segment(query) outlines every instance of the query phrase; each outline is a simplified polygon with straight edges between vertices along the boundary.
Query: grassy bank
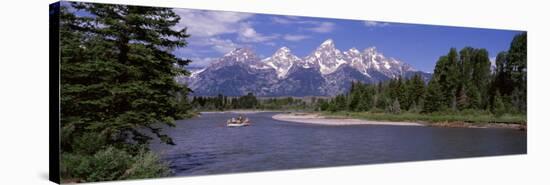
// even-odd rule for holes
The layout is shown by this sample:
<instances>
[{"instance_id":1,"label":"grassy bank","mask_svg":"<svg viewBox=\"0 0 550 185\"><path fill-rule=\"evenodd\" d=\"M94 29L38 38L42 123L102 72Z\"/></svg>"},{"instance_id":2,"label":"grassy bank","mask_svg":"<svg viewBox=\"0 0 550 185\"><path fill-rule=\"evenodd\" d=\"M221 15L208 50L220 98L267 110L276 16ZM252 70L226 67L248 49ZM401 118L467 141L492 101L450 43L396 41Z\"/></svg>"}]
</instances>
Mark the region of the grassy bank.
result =
<instances>
[{"instance_id":1,"label":"grassy bank","mask_svg":"<svg viewBox=\"0 0 550 185\"><path fill-rule=\"evenodd\" d=\"M196 114L198 114L206 112L224 112L243 113L250 113L255 112L253 113L262 112L311 112L314 110L304 109L226 109L222 110L216 109L202 109L200 110L194 110Z\"/></svg>"},{"instance_id":2,"label":"grassy bank","mask_svg":"<svg viewBox=\"0 0 550 185\"><path fill-rule=\"evenodd\" d=\"M497 123L526 125L527 116L524 114L505 114L498 117L488 112L472 111L450 112L438 112L426 114L406 112L399 114L395 114L379 112L355 112L342 111L338 112L321 112L321 115L329 117L348 117L362 119L382 121L396 121L419 122L430 124L453 124L451 123L462 124L466 123L471 124L490 124Z\"/></svg>"}]
</instances>

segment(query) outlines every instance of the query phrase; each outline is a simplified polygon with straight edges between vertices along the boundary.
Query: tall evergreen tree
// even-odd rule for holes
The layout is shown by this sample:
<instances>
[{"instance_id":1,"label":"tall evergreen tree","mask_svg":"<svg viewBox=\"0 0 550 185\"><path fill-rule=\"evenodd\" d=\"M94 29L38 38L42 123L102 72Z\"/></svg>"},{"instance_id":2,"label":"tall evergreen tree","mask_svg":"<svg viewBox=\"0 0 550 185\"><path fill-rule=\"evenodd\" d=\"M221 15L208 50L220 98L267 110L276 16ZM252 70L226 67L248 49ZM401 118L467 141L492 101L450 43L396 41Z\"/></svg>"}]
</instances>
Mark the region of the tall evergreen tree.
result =
<instances>
[{"instance_id":1,"label":"tall evergreen tree","mask_svg":"<svg viewBox=\"0 0 550 185\"><path fill-rule=\"evenodd\" d=\"M511 69L509 68L508 61L508 57L507 52L501 52L497 55L495 63L495 75L492 87L493 91L499 91L501 94L506 95L510 95L514 88L513 82L511 76Z\"/></svg>"},{"instance_id":2,"label":"tall evergreen tree","mask_svg":"<svg viewBox=\"0 0 550 185\"><path fill-rule=\"evenodd\" d=\"M520 90L525 90L526 85L527 71L527 33L525 32L514 37L509 49L507 57L508 57L508 65L507 67L511 74L512 78Z\"/></svg>"},{"instance_id":3,"label":"tall evergreen tree","mask_svg":"<svg viewBox=\"0 0 550 185\"><path fill-rule=\"evenodd\" d=\"M488 93L490 83L491 75L491 68L490 70L491 65L488 52L484 49L476 49L474 57L474 66L472 75L471 80L471 84L476 87L474 88L479 92L475 92L480 96L478 108L482 109L486 109L489 102Z\"/></svg>"},{"instance_id":4,"label":"tall evergreen tree","mask_svg":"<svg viewBox=\"0 0 550 185\"><path fill-rule=\"evenodd\" d=\"M492 109L491 109L493 113L497 116L499 116L503 115L506 111L506 109L504 103L500 94L497 90L495 96L493 100L494 102L492 103L493 105Z\"/></svg>"},{"instance_id":5,"label":"tall evergreen tree","mask_svg":"<svg viewBox=\"0 0 550 185\"><path fill-rule=\"evenodd\" d=\"M445 97L442 92L441 87L438 81L434 80L432 80L428 85L426 93L426 95L424 103L423 112L429 113L442 110L442 109L445 105L446 104Z\"/></svg>"},{"instance_id":6,"label":"tall evergreen tree","mask_svg":"<svg viewBox=\"0 0 550 185\"><path fill-rule=\"evenodd\" d=\"M419 74L415 74L409 81L408 90L407 90L409 98L411 104L414 102L417 107L418 107L418 103L423 101L426 89L425 84L425 83L422 78Z\"/></svg>"},{"instance_id":7,"label":"tall evergreen tree","mask_svg":"<svg viewBox=\"0 0 550 185\"><path fill-rule=\"evenodd\" d=\"M515 36L510 46L507 57L508 57L508 65L507 67L513 82L513 86L515 87L514 94L513 94L516 98L513 106L518 108L520 112L526 112L527 106L527 44L527 33L525 32Z\"/></svg>"},{"instance_id":8,"label":"tall evergreen tree","mask_svg":"<svg viewBox=\"0 0 550 185\"><path fill-rule=\"evenodd\" d=\"M459 76L460 74L458 62L459 62L459 57L457 53L455 48L451 48L448 54L444 56L440 57L436 64L434 71L433 80L436 80L441 88L442 92L442 96L444 97L444 107L451 107L451 106L456 95L456 92L459 85L460 78Z\"/></svg>"},{"instance_id":9,"label":"tall evergreen tree","mask_svg":"<svg viewBox=\"0 0 550 185\"><path fill-rule=\"evenodd\" d=\"M526 112L527 88L527 35L525 32L515 36L511 43L508 51L499 53L496 59L496 66L494 78L491 88L493 97L497 95L495 92L499 92L504 102L508 102L515 109L520 112Z\"/></svg>"},{"instance_id":10,"label":"tall evergreen tree","mask_svg":"<svg viewBox=\"0 0 550 185\"><path fill-rule=\"evenodd\" d=\"M463 110L470 107L470 100L466 93L465 86L461 86L459 90L458 88L457 98L456 99L457 107L459 110Z\"/></svg>"},{"instance_id":11,"label":"tall evergreen tree","mask_svg":"<svg viewBox=\"0 0 550 185\"><path fill-rule=\"evenodd\" d=\"M74 9L87 12L92 16L78 17L71 13L66 12L61 24L61 77L61 123L63 128L70 130L73 136L90 132L99 133L111 145L124 148L134 146L129 143L147 144L150 139L150 132L165 143L173 144L172 140L162 132L160 124L173 126L174 120L187 112L188 106L178 106L178 97L186 99L189 89L176 83L174 76L190 74L183 68L191 61L178 58L172 54L173 49L187 45L185 39L189 37L184 29L175 31L172 27L179 22L179 17L170 8L160 8L105 4L73 3ZM66 150L72 149L67 145Z\"/></svg>"}]
</instances>

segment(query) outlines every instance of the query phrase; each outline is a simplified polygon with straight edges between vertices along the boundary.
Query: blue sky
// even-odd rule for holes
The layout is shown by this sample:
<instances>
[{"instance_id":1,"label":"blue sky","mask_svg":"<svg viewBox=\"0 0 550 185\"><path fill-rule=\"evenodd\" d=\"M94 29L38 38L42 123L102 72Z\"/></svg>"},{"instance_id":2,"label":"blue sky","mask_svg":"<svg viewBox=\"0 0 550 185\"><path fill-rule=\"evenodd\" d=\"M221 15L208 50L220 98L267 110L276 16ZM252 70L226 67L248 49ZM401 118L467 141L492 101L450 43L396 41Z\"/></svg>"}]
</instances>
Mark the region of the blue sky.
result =
<instances>
[{"instance_id":1,"label":"blue sky","mask_svg":"<svg viewBox=\"0 0 550 185\"><path fill-rule=\"evenodd\" d=\"M212 61L235 48L244 47L252 48L261 58L270 56L279 48L285 46L290 48L295 55L302 57L307 55L326 39L333 39L337 48L344 51L354 47L360 50L373 46L386 56L395 58L410 64L420 70L430 72L432 71L439 56L446 54L452 46L459 49L468 46L487 49L492 59L501 51L507 50L514 35L521 31L471 28L381 22L289 16L243 13L219 11L210 11L183 9L175 9L176 13L182 17L177 28L187 27L191 36L188 47L176 50L175 54L180 57L189 58L195 60L190 66L199 67L207 65Z\"/></svg>"},{"instance_id":2,"label":"blue sky","mask_svg":"<svg viewBox=\"0 0 550 185\"><path fill-rule=\"evenodd\" d=\"M519 31L440 26L369 21L319 18L246 13L236 12L183 9L173 9L181 18L180 23L176 25L175 29L187 28L191 36L188 40L188 47L175 49L174 54L179 57L192 59L191 67L205 67L213 61L236 48L248 47L254 50L259 57L263 58L271 56L278 48L285 46L291 49L293 53L299 57L303 57L310 54L325 40L332 39L338 49L344 51L354 47L360 50L370 47L375 47L387 57L391 57L410 64L417 69L428 72L432 72L437 59L448 52L451 47L459 49L468 46L488 49L492 61L499 52L507 50L512 39ZM82 16L86 16L88 12L76 12Z\"/></svg>"}]
</instances>

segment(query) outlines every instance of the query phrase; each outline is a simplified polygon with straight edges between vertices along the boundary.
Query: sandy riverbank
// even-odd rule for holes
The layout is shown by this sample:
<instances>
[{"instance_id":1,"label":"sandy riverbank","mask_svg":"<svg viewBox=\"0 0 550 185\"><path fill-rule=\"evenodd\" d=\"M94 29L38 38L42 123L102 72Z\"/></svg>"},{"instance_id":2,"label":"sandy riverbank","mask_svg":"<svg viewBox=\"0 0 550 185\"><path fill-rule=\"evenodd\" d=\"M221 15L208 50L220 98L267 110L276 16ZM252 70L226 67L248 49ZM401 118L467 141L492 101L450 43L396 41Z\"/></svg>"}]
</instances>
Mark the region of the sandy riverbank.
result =
<instances>
[{"instance_id":1,"label":"sandy riverbank","mask_svg":"<svg viewBox=\"0 0 550 185\"><path fill-rule=\"evenodd\" d=\"M325 125L332 125L336 126L347 125L389 125L410 126L425 126L424 124L411 122L402 122L380 121L374 121L357 119L347 118L329 118L313 113L283 113L272 116L273 119L277 120L293 122L314 124Z\"/></svg>"},{"instance_id":2,"label":"sandy riverbank","mask_svg":"<svg viewBox=\"0 0 550 185\"><path fill-rule=\"evenodd\" d=\"M332 125L336 126L349 125L388 125L411 126L421 126L444 127L469 128L503 128L508 129L527 130L526 125L516 124L494 123L478 124L474 123L458 122L444 122L440 123L418 122L385 121L378 121L358 119L342 117L329 117L323 116L317 113L283 113L272 116L273 119L284 121L303 123L325 125Z\"/></svg>"}]
</instances>

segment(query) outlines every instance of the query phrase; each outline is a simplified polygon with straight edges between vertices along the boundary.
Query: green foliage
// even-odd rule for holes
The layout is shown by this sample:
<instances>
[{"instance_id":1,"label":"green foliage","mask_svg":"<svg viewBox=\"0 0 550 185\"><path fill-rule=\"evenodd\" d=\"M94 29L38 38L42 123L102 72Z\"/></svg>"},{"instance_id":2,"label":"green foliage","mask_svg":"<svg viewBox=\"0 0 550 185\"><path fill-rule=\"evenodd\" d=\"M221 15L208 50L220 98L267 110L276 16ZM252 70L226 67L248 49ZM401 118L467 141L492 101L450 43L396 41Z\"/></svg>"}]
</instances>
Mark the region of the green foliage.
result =
<instances>
[{"instance_id":1,"label":"green foliage","mask_svg":"<svg viewBox=\"0 0 550 185\"><path fill-rule=\"evenodd\" d=\"M438 111L443 109L445 105L446 101L445 102L445 97L442 92L441 88L439 84L436 80L432 80L428 85L426 93L426 96L423 111L428 113Z\"/></svg>"},{"instance_id":2,"label":"green foliage","mask_svg":"<svg viewBox=\"0 0 550 185\"><path fill-rule=\"evenodd\" d=\"M268 110L281 110L285 111L292 110L308 110L310 111L321 110L325 111L329 109L329 102L323 97L257 97L250 93L244 96L232 97L224 96L222 93L215 97L201 96L197 96L193 97L190 103L192 107L195 111L222 111L230 109L245 109Z\"/></svg>"},{"instance_id":3,"label":"green foliage","mask_svg":"<svg viewBox=\"0 0 550 185\"><path fill-rule=\"evenodd\" d=\"M113 147L108 147L108 148L101 150L92 155L75 154L65 153L61 155L61 169L62 179L75 181L78 182L88 182L105 181L125 179L132 179L158 177L166 176L170 174L170 171L166 164L162 163L158 157L154 153L141 149L136 155L132 155L123 150L117 149Z\"/></svg>"},{"instance_id":4,"label":"green foliage","mask_svg":"<svg viewBox=\"0 0 550 185\"><path fill-rule=\"evenodd\" d=\"M258 108L259 104L258 100L252 93L248 93L247 95L239 97L228 97L221 94L215 97L205 97L199 96L193 97L193 100L191 102L192 107L197 110L215 110L222 111L228 109L254 109Z\"/></svg>"},{"instance_id":5,"label":"green foliage","mask_svg":"<svg viewBox=\"0 0 550 185\"><path fill-rule=\"evenodd\" d=\"M74 151L70 142L79 142L77 137L89 132L101 133L107 140L104 144L121 146L132 140L140 144L146 144L151 138L145 132L152 133L167 143L171 143L170 139L162 133L160 127L154 125L161 123L172 126L175 119L186 113L187 107L178 103L177 96L185 97L189 89L179 85L174 80L175 76L189 73L182 68L191 61L177 58L171 53L176 47L185 47L185 40L188 36L184 30L172 30L173 26L178 23L179 18L171 9L161 8L83 3L71 3L76 10L86 11L95 16L83 17L76 16L64 8L62 13L60 34L61 46L61 127L69 130L72 134L62 134L65 143L62 149L69 152Z\"/></svg>"},{"instance_id":6,"label":"green foliage","mask_svg":"<svg viewBox=\"0 0 550 185\"><path fill-rule=\"evenodd\" d=\"M456 92L458 85L459 87L460 71L459 60L458 55L455 48L451 48L448 55L440 57L436 64L432 78L432 81L437 81L440 88L444 103L442 106L446 108L448 107L452 107L453 99Z\"/></svg>"},{"instance_id":7,"label":"green foliage","mask_svg":"<svg viewBox=\"0 0 550 185\"><path fill-rule=\"evenodd\" d=\"M415 113L420 113L422 109L418 106L416 102L413 102L408 110L408 112Z\"/></svg>"},{"instance_id":8,"label":"green foliage","mask_svg":"<svg viewBox=\"0 0 550 185\"><path fill-rule=\"evenodd\" d=\"M458 91L456 99L457 108L460 110L464 110L465 109L470 108L470 98L467 94L464 86L462 86Z\"/></svg>"},{"instance_id":9,"label":"green foliage","mask_svg":"<svg viewBox=\"0 0 550 185\"><path fill-rule=\"evenodd\" d=\"M161 162L159 156L151 152L146 152L142 151L135 156L133 162L125 172L122 178L125 179L139 179L148 178L159 177L170 176L171 172L167 164Z\"/></svg>"},{"instance_id":10,"label":"green foliage","mask_svg":"<svg viewBox=\"0 0 550 185\"><path fill-rule=\"evenodd\" d=\"M107 140L102 134L99 134L91 132L89 133L85 133L80 136L77 136L72 144L71 148L73 149L75 153L77 153L87 155L91 155L105 147Z\"/></svg>"},{"instance_id":11,"label":"green foliage","mask_svg":"<svg viewBox=\"0 0 550 185\"><path fill-rule=\"evenodd\" d=\"M185 86L179 85L175 80L176 76L190 74L184 68L191 60L177 58L172 53L175 49L186 46L186 29L174 30L180 18L169 8L144 7L109 4L75 3L67 3L62 9L60 15L60 96L62 176L64 180L75 179L88 182L95 181L165 176L168 168L153 154L143 148L155 137L168 144L173 144L171 138L162 132L163 125L174 126L175 119L180 119L189 115L191 106L187 101L187 94L191 91ZM77 16L72 11L84 11L90 16Z\"/></svg>"},{"instance_id":12,"label":"green foliage","mask_svg":"<svg viewBox=\"0 0 550 185\"><path fill-rule=\"evenodd\" d=\"M237 105L246 109L251 109L256 108L258 104L258 100L256 98L252 93L249 93L245 96L240 97L237 101Z\"/></svg>"},{"instance_id":13,"label":"green foliage","mask_svg":"<svg viewBox=\"0 0 550 185\"><path fill-rule=\"evenodd\" d=\"M426 91L426 85L420 75L414 75L411 80L407 80L407 92L408 98L410 105L408 108L411 109L410 106L411 108L414 104L415 109L419 109L418 104L423 102L425 97Z\"/></svg>"},{"instance_id":14,"label":"green foliage","mask_svg":"<svg viewBox=\"0 0 550 185\"><path fill-rule=\"evenodd\" d=\"M506 111L506 109L503 101L501 96L499 92L497 91L495 96L493 100L493 106L492 111L495 116L499 117L503 115Z\"/></svg>"},{"instance_id":15,"label":"green foliage","mask_svg":"<svg viewBox=\"0 0 550 185\"><path fill-rule=\"evenodd\" d=\"M391 105L387 107L387 112L389 113L396 114L400 114L401 112L401 107L399 102L398 99L395 99Z\"/></svg>"},{"instance_id":16,"label":"green foliage","mask_svg":"<svg viewBox=\"0 0 550 185\"><path fill-rule=\"evenodd\" d=\"M322 112L323 111L328 111L331 104L327 101L322 101L321 103L320 101L319 108Z\"/></svg>"},{"instance_id":17,"label":"green foliage","mask_svg":"<svg viewBox=\"0 0 550 185\"><path fill-rule=\"evenodd\" d=\"M434 70L434 74L431 81L435 81L439 84L445 104L441 108L445 109L449 108L453 110L470 108L481 109L486 108L489 101L488 96L484 96L488 93L488 87L490 83L491 75L490 63L488 53L485 49L477 49L469 47L464 47L459 55L453 47L447 55L440 57Z\"/></svg>"},{"instance_id":18,"label":"green foliage","mask_svg":"<svg viewBox=\"0 0 550 185\"><path fill-rule=\"evenodd\" d=\"M511 43L508 51L499 53L497 56L496 65L496 72L492 88L493 94L498 91L504 97L509 97L503 99L509 99L509 103L519 112L525 113L527 108L526 102L527 98L527 37L527 33L521 33L523 34L516 35Z\"/></svg>"},{"instance_id":19,"label":"green foliage","mask_svg":"<svg viewBox=\"0 0 550 185\"><path fill-rule=\"evenodd\" d=\"M319 105L321 111L330 111L335 112L344 110L357 112L375 110L385 110L386 112L397 113L409 110L413 108L417 111L422 110L426 93L426 85L420 74L416 74L409 79L401 78L392 79L386 82L381 82L377 84L365 84L357 82L352 82L350 90L348 93L338 95L326 103Z\"/></svg>"},{"instance_id":20,"label":"green foliage","mask_svg":"<svg viewBox=\"0 0 550 185\"><path fill-rule=\"evenodd\" d=\"M344 95L337 95L333 100L334 107L333 111L336 110L345 110L347 107L347 103L346 96Z\"/></svg>"},{"instance_id":21,"label":"green foliage","mask_svg":"<svg viewBox=\"0 0 550 185\"><path fill-rule=\"evenodd\" d=\"M394 114L377 111L359 112L350 112L346 111L332 112L325 112L322 114L329 116L339 116L350 117L360 119L372 120L387 121L402 121L409 122L432 123L448 123L452 122L469 123L481 124L492 123L522 124L526 124L526 114L515 114L507 113L498 117L490 112L482 110L465 109L461 111L445 112L420 113L404 112L400 114Z\"/></svg>"}]
</instances>

